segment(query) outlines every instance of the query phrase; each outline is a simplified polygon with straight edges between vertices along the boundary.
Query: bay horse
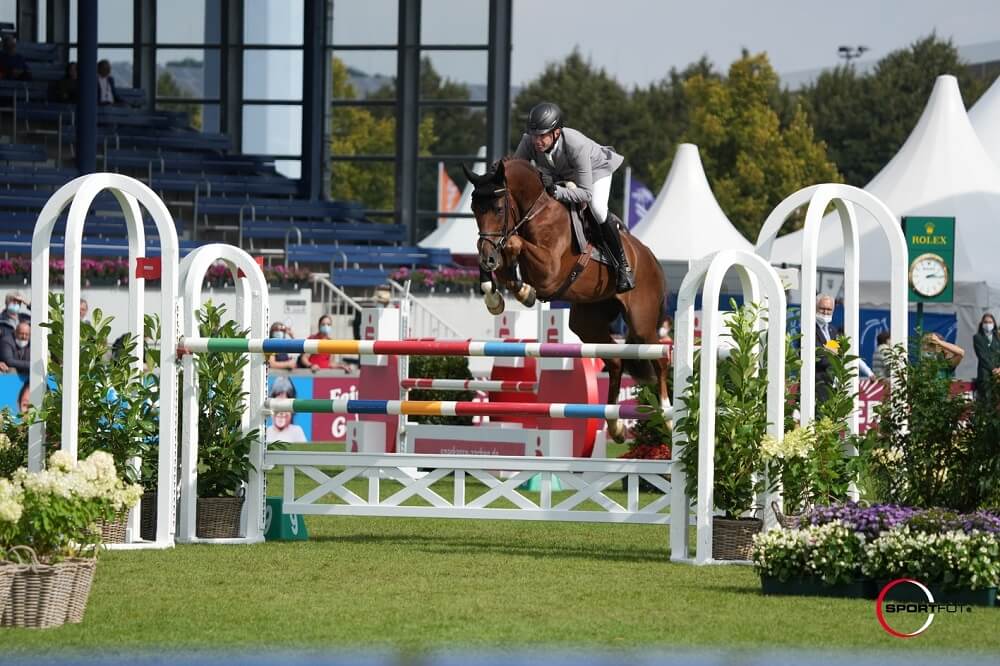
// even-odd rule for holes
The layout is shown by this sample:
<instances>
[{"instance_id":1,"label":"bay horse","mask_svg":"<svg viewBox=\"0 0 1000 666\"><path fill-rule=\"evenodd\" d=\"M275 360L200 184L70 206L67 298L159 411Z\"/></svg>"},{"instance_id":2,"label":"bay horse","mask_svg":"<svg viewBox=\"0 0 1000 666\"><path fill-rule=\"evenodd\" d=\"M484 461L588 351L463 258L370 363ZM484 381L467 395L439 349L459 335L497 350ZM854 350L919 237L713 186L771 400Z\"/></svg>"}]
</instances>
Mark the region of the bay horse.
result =
<instances>
[{"instance_id":1,"label":"bay horse","mask_svg":"<svg viewBox=\"0 0 1000 666\"><path fill-rule=\"evenodd\" d=\"M499 315L504 309L503 297L497 287L497 280L527 307L533 306L536 299L570 302L570 328L585 343L615 343L609 328L619 315L623 315L628 331L626 343L659 343L658 329L662 320L666 283L661 266L649 248L627 232L621 233L622 243L636 278L636 288L618 295L613 269L598 261L587 261L574 251L569 210L545 191L539 171L528 161L505 158L483 175L475 175L463 166L467 178L473 184L472 207L479 230L478 252L484 298L490 314ZM623 370L627 371L638 383L655 385L662 402L667 400L667 360L631 360L609 359L604 361L609 377L607 404L617 404ZM609 433L618 440L623 436L624 426L616 420L608 420ZM523 282L518 279L515 266L520 270ZM613 217L605 223L617 223Z\"/></svg>"}]
</instances>

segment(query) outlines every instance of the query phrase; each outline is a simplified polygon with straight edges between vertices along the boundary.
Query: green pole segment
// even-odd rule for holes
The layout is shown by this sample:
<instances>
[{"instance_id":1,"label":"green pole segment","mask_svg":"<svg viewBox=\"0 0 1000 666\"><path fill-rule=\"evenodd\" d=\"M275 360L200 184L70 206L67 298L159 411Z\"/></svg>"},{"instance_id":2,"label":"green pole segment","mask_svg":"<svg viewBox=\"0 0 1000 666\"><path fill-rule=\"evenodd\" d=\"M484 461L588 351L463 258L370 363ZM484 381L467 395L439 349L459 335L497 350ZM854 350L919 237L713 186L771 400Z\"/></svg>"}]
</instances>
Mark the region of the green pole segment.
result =
<instances>
[{"instance_id":1,"label":"green pole segment","mask_svg":"<svg viewBox=\"0 0 1000 666\"><path fill-rule=\"evenodd\" d=\"M295 399L293 402L293 411L296 413L329 413L331 406L331 400L323 399Z\"/></svg>"},{"instance_id":2,"label":"green pole segment","mask_svg":"<svg viewBox=\"0 0 1000 666\"><path fill-rule=\"evenodd\" d=\"M211 352L238 352L247 353L249 350L249 340L244 338L210 338L208 342L208 350Z\"/></svg>"}]
</instances>

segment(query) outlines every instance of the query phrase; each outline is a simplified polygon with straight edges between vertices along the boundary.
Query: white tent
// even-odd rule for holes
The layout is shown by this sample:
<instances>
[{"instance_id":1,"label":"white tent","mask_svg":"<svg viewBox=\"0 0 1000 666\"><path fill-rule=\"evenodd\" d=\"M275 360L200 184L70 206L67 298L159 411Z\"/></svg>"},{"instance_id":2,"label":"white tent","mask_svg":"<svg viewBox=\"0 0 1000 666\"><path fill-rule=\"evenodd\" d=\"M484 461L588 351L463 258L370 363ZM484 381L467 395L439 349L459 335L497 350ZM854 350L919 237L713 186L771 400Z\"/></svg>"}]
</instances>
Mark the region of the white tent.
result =
<instances>
[{"instance_id":1,"label":"white tent","mask_svg":"<svg viewBox=\"0 0 1000 666\"><path fill-rule=\"evenodd\" d=\"M706 177L697 146L686 143L679 145L670 170L656 199L644 217L632 230L632 234L651 249L664 268L668 283L674 289L679 287L691 261L697 260L717 251L733 249L753 251L753 246L732 224L717 202ZM725 291L738 291L737 283L727 278Z\"/></svg>"},{"instance_id":2,"label":"white tent","mask_svg":"<svg viewBox=\"0 0 1000 666\"><path fill-rule=\"evenodd\" d=\"M686 262L698 259L716 251L732 249L752 251L753 246L732 224L719 205L712 192L705 174L697 146L690 144L681 144L678 148L673 163L659 194L645 216L632 230L633 235L647 245L661 262Z\"/></svg>"},{"instance_id":3,"label":"white tent","mask_svg":"<svg viewBox=\"0 0 1000 666\"><path fill-rule=\"evenodd\" d=\"M1000 272L997 268L997 249L1000 245L1000 168L990 158L973 129L965 109L955 76L939 76L930 98L915 128L899 151L865 188L885 202L896 216L946 216L956 218L955 287L954 309L959 315L959 345L968 351L959 370L960 377L975 375L975 358L972 352L971 338L982 312L1000 304ZM888 248L873 219L859 209L861 282L862 302L873 307L888 307ZM843 267L842 239L839 224L825 224L820 235L820 266L834 268ZM770 259L775 263L800 263L802 232L798 231L776 240ZM928 312L950 312L951 306L941 304L927 307Z\"/></svg>"},{"instance_id":4,"label":"white tent","mask_svg":"<svg viewBox=\"0 0 1000 666\"><path fill-rule=\"evenodd\" d=\"M471 183L467 182L454 212L468 214L468 218L462 217L448 218L417 244L422 247L447 247L453 254L464 255L477 255L478 228L475 220L472 216L471 202L473 187ZM472 169L473 173L482 174L486 172L486 146L481 146L478 152L478 156L482 161L477 162Z\"/></svg>"},{"instance_id":5,"label":"white tent","mask_svg":"<svg viewBox=\"0 0 1000 666\"><path fill-rule=\"evenodd\" d=\"M1000 165L1000 76L969 111L968 115L974 129L987 152L998 165Z\"/></svg>"}]
</instances>

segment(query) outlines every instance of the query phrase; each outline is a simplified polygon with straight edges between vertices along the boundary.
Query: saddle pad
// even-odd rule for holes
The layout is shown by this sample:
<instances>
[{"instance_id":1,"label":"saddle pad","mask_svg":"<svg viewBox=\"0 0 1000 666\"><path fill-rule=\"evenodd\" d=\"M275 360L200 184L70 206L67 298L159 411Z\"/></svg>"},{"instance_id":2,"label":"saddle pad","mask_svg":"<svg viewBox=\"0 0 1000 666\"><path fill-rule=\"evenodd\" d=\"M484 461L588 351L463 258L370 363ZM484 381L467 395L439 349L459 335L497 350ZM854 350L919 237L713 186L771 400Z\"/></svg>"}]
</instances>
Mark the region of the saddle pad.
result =
<instances>
[{"instance_id":1,"label":"saddle pad","mask_svg":"<svg viewBox=\"0 0 1000 666\"><path fill-rule=\"evenodd\" d=\"M576 254L581 254L583 250L588 244L588 240L584 230L586 224L592 224L592 219L583 220L585 215L589 218L589 209L581 209L577 207L569 207L571 222L572 234L575 247L574 249ZM597 261L606 265L610 265L609 261L599 247L599 243L595 242L592 247L591 254L591 259Z\"/></svg>"}]
</instances>

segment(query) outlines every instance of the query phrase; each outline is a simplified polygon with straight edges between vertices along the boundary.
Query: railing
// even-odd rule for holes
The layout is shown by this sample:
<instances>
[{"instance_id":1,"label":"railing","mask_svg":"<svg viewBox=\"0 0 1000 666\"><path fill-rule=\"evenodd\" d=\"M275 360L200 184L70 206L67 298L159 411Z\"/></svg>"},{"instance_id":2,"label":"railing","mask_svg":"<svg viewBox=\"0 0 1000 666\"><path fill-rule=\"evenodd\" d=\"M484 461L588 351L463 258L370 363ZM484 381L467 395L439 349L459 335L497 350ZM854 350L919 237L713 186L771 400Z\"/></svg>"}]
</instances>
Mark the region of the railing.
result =
<instances>
[{"instance_id":1,"label":"railing","mask_svg":"<svg viewBox=\"0 0 1000 666\"><path fill-rule=\"evenodd\" d=\"M313 300L320 302L320 313L329 314L333 320L333 331L330 337L334 339L351 339L355 338L353 323L356 315L361 312L362 306L323 275L312 274Z\"/></svg>"},{"instance_id":2,"label":"railing","mask_svg":"<svg viewBox=\"0 0 1000 666\"><path fill-rule=\"evenodd\" d=\"M408 304L408 329L403 336L413 338L457 339L463 338L459 331L448 323L444 319L422 300L415 297L409 292L410 282L406 281L405 286L394 280L389 279L389 283L392 288L393 294Z\"/></svg>"}]
</instances>

